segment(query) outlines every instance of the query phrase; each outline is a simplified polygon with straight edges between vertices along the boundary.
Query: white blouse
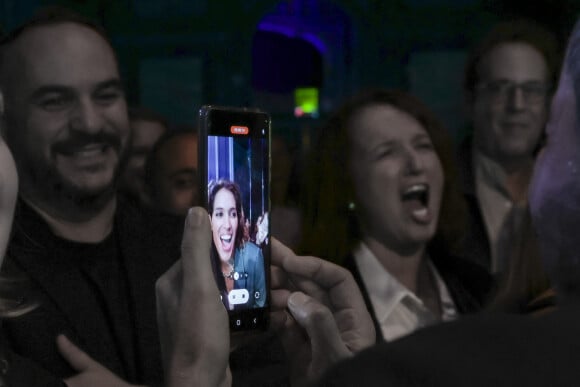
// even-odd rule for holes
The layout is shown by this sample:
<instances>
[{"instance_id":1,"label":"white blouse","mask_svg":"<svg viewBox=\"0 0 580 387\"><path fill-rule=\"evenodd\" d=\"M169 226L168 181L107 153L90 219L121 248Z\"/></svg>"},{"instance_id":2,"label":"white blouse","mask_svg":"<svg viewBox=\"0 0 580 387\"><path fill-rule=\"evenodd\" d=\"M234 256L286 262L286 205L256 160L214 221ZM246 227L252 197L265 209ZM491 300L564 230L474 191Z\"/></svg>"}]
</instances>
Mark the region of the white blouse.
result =
<instances>
[{"instance_id":1,"label":"white blouse","mask_svg":"<svg viewBox=\"0 0 580 387\"><path fill-rule=\"evenodd\" d=\"M433 264L429 260L429 267L437 284L442 312L442 316L435 316L414 293L403 285L385 269L367 246L361 242L353 252L354 258L362 279L367 291L380 326L385 341L391 341L408 334L418 329L435 323L439 321L449 321L455 319L458 315L456 307L444 282Z\"/></svg>"}]
</instances>

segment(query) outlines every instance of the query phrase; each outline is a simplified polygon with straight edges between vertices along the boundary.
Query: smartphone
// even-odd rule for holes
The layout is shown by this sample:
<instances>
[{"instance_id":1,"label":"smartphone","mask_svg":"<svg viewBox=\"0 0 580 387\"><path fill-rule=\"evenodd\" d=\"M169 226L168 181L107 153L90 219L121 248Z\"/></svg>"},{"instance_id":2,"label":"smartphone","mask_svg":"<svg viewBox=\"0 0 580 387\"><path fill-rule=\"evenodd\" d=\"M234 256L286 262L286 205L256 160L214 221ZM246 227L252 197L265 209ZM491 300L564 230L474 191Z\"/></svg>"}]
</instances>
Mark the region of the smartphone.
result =
<instances>
[{"instance_id":1,"label":"smartphone","mask_svg":"<svg viewBox=\"0 0 580 387\"><path fill-rule=\"evenodd\" d=\"M266 329L268 325L270 298L269 289L270 257L270 142L271 120L267 113L257 110L206 105L199 110L199 167L203 202L210 216L212 232L212 247L211 256L213 273L224 305L228 312L231 331Z\"/></svg>"}]
</instances>

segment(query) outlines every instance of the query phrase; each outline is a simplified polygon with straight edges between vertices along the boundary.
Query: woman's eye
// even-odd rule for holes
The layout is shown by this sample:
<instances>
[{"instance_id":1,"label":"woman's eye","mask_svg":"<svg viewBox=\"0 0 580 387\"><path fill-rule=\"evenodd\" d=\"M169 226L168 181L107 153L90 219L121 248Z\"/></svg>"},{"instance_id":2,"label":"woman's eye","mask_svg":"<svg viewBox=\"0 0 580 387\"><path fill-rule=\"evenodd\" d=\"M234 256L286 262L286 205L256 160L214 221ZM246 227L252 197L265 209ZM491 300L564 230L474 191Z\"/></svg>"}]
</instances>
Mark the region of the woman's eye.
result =
<instances>
[{"instance_id":1,"label":"woman's eye","mask_svg":"<svg viewBox=\"0 0 580 387\"><path fill-rule=\"evenodd\" d=\"M395 151L393 147L386 147L388 148L383 148L379 150L378 151L376 155L377 155L377 159L381 159L385 157L388 157L393 155Z\"/></svg>"}]
</instances>

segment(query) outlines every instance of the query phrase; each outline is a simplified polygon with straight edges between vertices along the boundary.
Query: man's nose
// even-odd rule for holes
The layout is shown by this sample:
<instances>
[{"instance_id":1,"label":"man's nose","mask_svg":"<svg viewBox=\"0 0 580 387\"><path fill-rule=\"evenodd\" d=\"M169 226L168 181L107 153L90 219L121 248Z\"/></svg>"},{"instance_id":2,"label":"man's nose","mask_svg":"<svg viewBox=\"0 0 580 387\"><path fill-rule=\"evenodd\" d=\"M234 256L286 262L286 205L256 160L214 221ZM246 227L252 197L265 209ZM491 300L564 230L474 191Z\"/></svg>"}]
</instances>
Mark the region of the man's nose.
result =
<instances>
[{"instance_id":1,"label":"man's nose","mask_svg":"<svg viewBox=\"0 0 580 387\"><path fill-rule=\"evenodd\" d=\"M78 101L77 105L71 114L70 120L71 128L77 131L82 131L88 133L96 133L102 130L103 122L103 115L100 107L89 98Z\"/></svg>"},{"instance_id":2,"label":"man's nose","mask_svg":"<svg viewBox=\"0 0 580 387\"><path fill-rule=\"evenodd\" d=\"M521 110L525 108L526 102L524 92L521 87L514 86L509 92L508 95L508 102L507 100L508 107L512 110Z\"/></svg>"}]
</instances>

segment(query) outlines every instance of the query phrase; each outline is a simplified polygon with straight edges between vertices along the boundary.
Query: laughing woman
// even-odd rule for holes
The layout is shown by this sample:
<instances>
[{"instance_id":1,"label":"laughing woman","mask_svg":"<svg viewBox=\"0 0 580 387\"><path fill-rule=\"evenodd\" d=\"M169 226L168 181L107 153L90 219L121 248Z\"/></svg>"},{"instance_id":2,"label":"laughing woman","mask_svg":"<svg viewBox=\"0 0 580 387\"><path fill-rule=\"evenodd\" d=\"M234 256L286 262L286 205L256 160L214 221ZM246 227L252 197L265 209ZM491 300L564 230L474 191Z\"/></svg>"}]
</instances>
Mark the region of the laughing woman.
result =
<instances>
[{"instance_id":1,"label":"laughing woman","mask_svg":"<svg viewBox=\"0 0 580 387\"><path fill-rule=\"evenodd\" d=\"M374 320L378 338L389 341L436 322L454 319L458 314L475 312L480 309L490 287L490 279L485 270L452 255L454 242L461 237L462 198L456 193L451 146L444 129L430 111L417 99L405 93L397 91L373 90L357 95L340 108L321 131L319 141L309 162L303 203L304 235L302 253L323 257L341 264L350 269L360 286Z\"/></svg>"}]
</instances>

